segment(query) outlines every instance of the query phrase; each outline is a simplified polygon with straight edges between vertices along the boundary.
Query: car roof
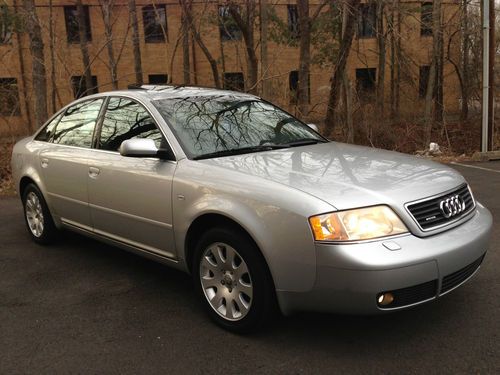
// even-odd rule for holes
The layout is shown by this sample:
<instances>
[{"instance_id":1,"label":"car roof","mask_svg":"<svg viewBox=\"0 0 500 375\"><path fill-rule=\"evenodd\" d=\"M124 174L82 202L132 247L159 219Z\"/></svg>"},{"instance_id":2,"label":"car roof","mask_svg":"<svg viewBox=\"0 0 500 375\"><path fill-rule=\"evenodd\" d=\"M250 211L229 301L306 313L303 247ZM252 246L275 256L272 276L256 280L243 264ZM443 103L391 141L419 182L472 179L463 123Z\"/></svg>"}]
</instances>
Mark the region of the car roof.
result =
<instances>
[{"instance_id":1,"label":"car roof","mask_svg":"<svg viewBox=\"0 0 500 375\"><path fill-rule=\"evenodd\" d=\"M224 97L241 100L259 99L258 97L250 94L227 90L223 90L214 88L193 86L154 85L142 85L132 89L111 91L106 92L95 95L92 97L105 96L121 95L133 98L155 100L181 98L207 96L219 97Z\"/></svg>"}]
</instances>

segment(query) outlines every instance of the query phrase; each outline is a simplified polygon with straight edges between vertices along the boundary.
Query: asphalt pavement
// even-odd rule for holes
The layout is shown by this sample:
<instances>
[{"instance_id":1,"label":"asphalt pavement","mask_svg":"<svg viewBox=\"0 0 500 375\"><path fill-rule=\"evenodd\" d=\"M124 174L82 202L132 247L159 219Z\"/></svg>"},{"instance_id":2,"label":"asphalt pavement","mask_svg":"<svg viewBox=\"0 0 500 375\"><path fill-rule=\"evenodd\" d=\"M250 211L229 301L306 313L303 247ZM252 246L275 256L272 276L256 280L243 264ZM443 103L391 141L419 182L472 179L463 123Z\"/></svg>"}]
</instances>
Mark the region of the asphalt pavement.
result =
<instances>
[{"instance_id":1,"label":"asphalt pavement","mask_svg":"<svg viewBox=\"0 0 500 375\"><path fill-rule=\"evenodd\" d=\"M0 198L0 374L35 373L168 373L231 374L264 373L288 374L303 373L341 373L346 374L369 373L470 373L500 374L500 229L497 223L500 218L500 162L452 165L466 176L476 197L493 212L495 224L490 250L479 273L465 285L437 301L409 310L383 316L359 317L324 314L301 314L278 319L270 329L253 335L241 336L228 333L213 325L204 314L195 297L190 279L187 275L118 249L72 233L65 233L55 246L42 247L33 243L25 230L19 198Z\"/></svg>"}]
</instances>

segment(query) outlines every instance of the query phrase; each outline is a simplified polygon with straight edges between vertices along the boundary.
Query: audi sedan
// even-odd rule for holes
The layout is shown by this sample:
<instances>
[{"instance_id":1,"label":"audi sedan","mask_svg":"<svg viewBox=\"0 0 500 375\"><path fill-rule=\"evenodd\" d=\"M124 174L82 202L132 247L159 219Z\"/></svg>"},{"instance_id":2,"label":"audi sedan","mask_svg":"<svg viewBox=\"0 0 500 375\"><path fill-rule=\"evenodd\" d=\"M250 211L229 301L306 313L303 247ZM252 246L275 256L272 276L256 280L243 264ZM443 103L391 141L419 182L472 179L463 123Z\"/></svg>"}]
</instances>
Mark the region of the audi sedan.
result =
<instances>
[{"instance_id":1,"label":"audi sedan","mask_svg":"<svg viewBox=\"0 0 500 375\"><path fill-rule=\"evenodd\" d=\"M384 313L407 308L440 298L470 279L478 270L487 250L492 221L489 211L475 199L469 186L460 174L444 165L398 153L329 141L308 125L268 102L254 96L235 92L191 87L143 86L136 89L97 94L75 101L58 112L34 135L18 142L13 150L12 167L15 183L22 199L27 227L32 239L41 244L49 244L61 229L67 229L99 239L190 273L201 302L210 317L223 328L238 332L253 330L270 320L276 310L286 314L307 310L360 314Z\"/></svg>"}]
</instances>

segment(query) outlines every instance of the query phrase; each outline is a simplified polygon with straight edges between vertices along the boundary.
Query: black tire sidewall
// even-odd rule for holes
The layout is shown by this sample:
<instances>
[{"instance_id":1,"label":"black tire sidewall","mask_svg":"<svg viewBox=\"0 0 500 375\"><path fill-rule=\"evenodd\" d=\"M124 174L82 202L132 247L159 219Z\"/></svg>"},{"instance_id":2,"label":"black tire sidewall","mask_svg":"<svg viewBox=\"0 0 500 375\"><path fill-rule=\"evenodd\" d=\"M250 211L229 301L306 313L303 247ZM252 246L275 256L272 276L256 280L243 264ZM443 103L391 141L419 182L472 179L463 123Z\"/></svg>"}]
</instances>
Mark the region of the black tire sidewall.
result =
<instances>
[{"instance_id":1,"label":"black tire sidewall","mask_svg":"<svg viewBox=\"0 0 500 375\"><path fill-rule=\"evenodd\" d=\"M192 268L193 281L198 295L206 311L212 320L220 326L230 331L237 333L245 333L257 330L269 322L274 315L275 299L274 285L266 263L258 248L246 234L235 228L212 228L203 234L198 241L195 252ZM243 319L236 321L229 321L220 316L211 306L206 297L203 290L200 279L200 261L205 250L211 245L217 242L221 242L233 247L244 260L249 270L253 286L253 293L252 304L248 313Z\"/></svg>"},{"instance_id":2,"label":"black tire sidewall","mask_svg":"<svg viewBox=\"0 0 500 375\"><path fill-rule=\"evenodd\" d=\"M43 195L37 186L33 184L29 184L24 190L22 198L25 223L27 228L28 232L34 241L40 244L46 245L52 243L55 237L56 228L54 224L53 220ZM27 198L29 193L34 193L38 198L41 204L44 222L44 228L41 236L37 237L33 234L29 226L26 213L26 204Z\"/></svg>"}]
</instances>

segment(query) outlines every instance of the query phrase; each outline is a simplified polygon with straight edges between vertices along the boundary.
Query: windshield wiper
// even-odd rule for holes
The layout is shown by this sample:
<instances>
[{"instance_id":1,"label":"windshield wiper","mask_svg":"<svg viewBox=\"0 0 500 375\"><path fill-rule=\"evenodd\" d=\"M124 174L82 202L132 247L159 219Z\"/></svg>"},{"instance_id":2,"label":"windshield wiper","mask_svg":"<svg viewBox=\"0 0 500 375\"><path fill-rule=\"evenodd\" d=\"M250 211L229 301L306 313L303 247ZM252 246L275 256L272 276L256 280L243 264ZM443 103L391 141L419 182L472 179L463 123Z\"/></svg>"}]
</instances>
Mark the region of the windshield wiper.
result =
<instances>
[{"instance_id":1,"label":"windshield wiper","mask_svg":"<svg viewBox=\"0 0 500 375\"><path fill-rule=\"evenodd\" d=\"M198 160L226 156L242 154L256 152L264 151L268 151L285 148L290 147L286 145L262 145L260 146L252 146L234 149L223 150L209 153L200 155L193 157L193 160Z\"/></svg>"},{"instance_id":2,"label":"windshield wiper","mask_svg":"<svg viewBox=\"0 0 500 375\"><path fill-rule=\"evenodd\" d=\"M325 139L301 139L282 144L281 145L281 146L288 147L297 147L302 146L315 144L322 143L328 143L329 141Z\"/></svg>"}]
</instances>

